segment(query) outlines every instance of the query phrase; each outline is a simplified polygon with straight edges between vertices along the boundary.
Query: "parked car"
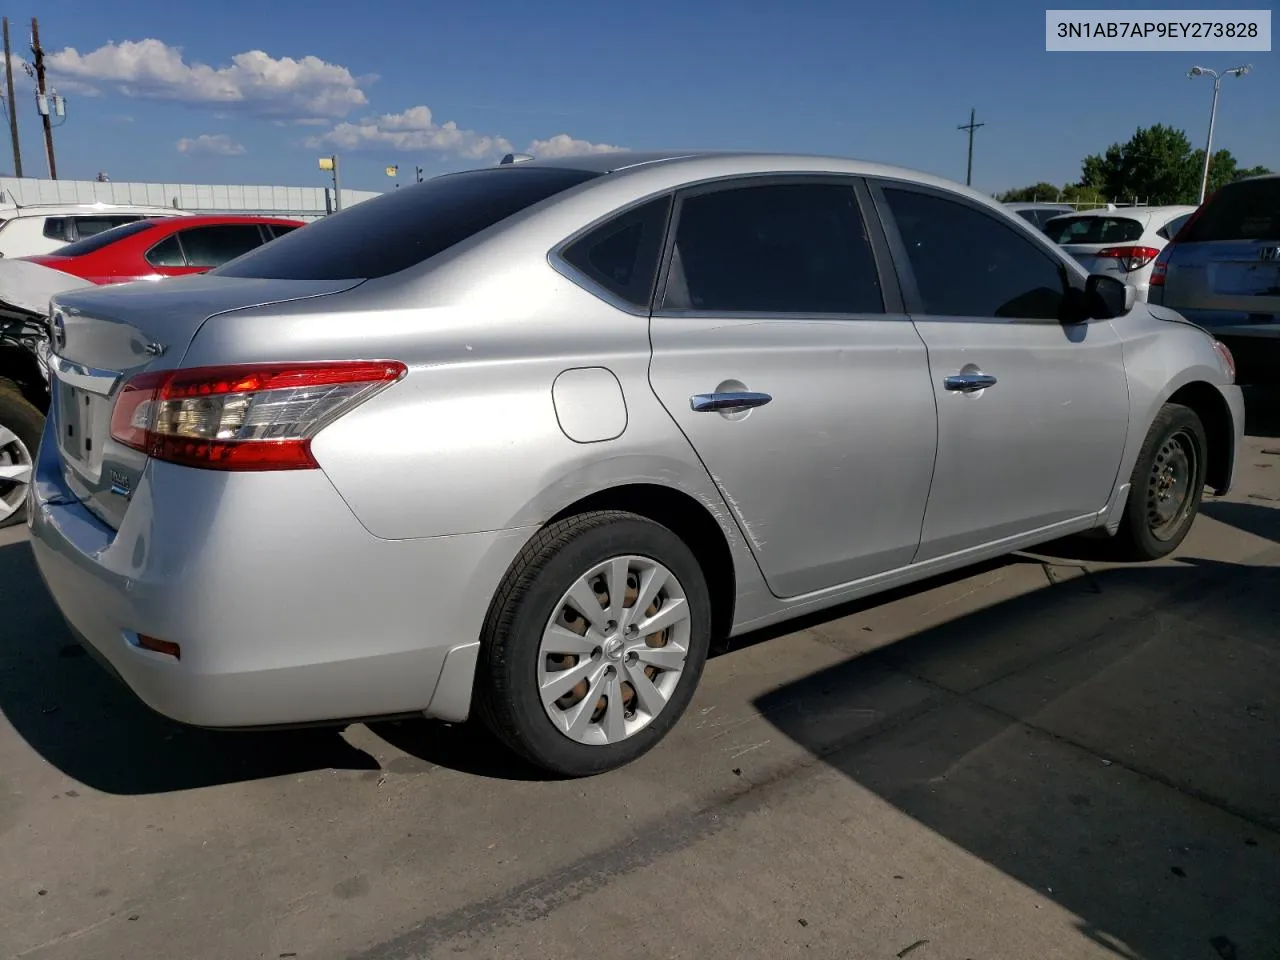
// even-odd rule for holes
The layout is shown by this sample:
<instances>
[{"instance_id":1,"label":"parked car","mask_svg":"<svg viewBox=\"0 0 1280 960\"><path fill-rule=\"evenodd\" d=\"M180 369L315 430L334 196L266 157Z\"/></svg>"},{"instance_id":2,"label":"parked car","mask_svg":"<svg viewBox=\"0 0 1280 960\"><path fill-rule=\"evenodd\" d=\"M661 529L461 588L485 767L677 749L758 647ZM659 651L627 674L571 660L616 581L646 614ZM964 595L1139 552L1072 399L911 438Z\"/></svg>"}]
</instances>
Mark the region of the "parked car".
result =
<instances>
[{"instance_id":1,"label":"parked car","mask_svg":"<svg viewBox=\"0 0 1280 960\"><path fill-rule=\"evenodd\" d=\"M30 494L30 535L40 572L73 629L148 705L187 724L236 728L410 714L461 722L474 712L523 757L561 775L588 775L634 760L670 731L694 695L712 636L734 635L1063 536L1094 531L1130 560L1164 557L1184 539L1205 487L1228 490L1244 416L1227 349L1175 314L1135 302L1133 290L1109 276L1091 276L1040 232L979 192L921 173L849 160L732 154L617 154L522 162L446 175L358 204L199 277L59 294L52 303L54 400Z\"/></svg>"},{"instance_id":2,"label":"parked car","mask_svg":"<svg viewBox=\"0 0 1280 960\"><path fill-rule=\"evenodd\" d=\"M1280 383L1280 173L1239 180L1216 191L1158 256L1151 279L1151 301L1170 308L1213 333L1237 355L1241 383Z\"/></svg>"},{"instance_id":3,"label":"parked car","mask_svg":"<svg viewBox=\"0 0 1280 960\"><path fill-rule=\"evenodd\" d=\"M1010 210L1038 228L1042 228L1049 220L1062 214L1074 212L1075 208L1071 204L1063 203L1033 202L1016 202L1005 204Z\"/></svg>"},{"instance_id":4,"label":"parked car","mask_svg":"<svg viewBox=\"0 0 1280 960\"><path fill-rule=\"evenodd\" d=\"M49 398L45 355L48 349L48 305L52 295L88 285L115 284L138 279L161 279L206 271L303 225L300 221L275 218L231 216L169 216L126 223L66 245L53 254L0 261L0 528L21 522L31 458L39 438Z\"/></svg>"},{"instance_id":5,"label":"parked car","mask_svg":"<svg viewBox=\"0 0 1280 960\"><path fill-rule=\"evenodd\" d=\"M1050 219L1044 227L1045 233L1091 273L1109 275L1134 287L1139 300L1148 301L1150 280L1155 260L1176 233L1195 211L1196 206L1142 206L1084 211Z\"/></svg>"},{"instance_id":6,"label":"parked car","mask_svg":"<svg viewBox=\"0 0 1280 960\"><path fill-rule=\"evenodd\" d=\"M270 217L222 215L193 215L182 218L164 218L140 220L119 226L67 245L50 254L22 258L29 261L100 284L179 276L207 271L304 225L303 221Z\"/></svg>"},{"instance_id":7,"label":"parked car","mask_svg":"<svg viewBox=\"0 0 1280 960\"><path fill-rule=\"evenodd\" d=\"M67 244L90 237L117 226L147 218L188 216L188 212L160 206L146 206L95 203L62 205L46 204L0 209L0 257L11 258L51 253Z\"/></svg>"}]
</instances>

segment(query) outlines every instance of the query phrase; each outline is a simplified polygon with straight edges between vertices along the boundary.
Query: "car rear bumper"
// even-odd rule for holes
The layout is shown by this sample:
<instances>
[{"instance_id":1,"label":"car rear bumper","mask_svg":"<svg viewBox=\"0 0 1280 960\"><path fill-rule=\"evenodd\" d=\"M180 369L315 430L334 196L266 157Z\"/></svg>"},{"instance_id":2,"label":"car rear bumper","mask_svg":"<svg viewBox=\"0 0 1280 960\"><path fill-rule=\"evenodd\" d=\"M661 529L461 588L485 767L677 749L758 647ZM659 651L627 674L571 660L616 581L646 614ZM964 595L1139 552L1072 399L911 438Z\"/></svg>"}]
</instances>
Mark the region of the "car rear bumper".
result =
<instances>
[{"instance_id":1,"label":"car rear bumper","mask_svg":"<svg viewBox=\"0 0 1280 960\"><path fill-rule=\"evenodd\" d=\"M207 727L249 727L347 720L419 712L455 721L466 718L478 641L492 592L532 531L527 529L395 541L376 538L364 530L321 471L230 474L149 463L119 530L115 532L73 499L61 479L58 455L46 434L29 500L28 521L35 558L45 584L74 632L146 705L177 721ZM180 645L180 658L142 648L140 635Z\"/></svg>"}]
</instances>

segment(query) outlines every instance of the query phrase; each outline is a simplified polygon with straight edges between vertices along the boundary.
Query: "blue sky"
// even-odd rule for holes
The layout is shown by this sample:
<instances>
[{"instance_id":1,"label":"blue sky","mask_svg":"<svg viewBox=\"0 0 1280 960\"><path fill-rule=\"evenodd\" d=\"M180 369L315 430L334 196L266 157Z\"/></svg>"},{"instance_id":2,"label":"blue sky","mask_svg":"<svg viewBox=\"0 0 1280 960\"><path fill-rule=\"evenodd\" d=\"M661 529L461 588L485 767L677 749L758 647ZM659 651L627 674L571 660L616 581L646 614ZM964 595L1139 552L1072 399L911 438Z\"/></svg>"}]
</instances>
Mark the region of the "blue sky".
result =
<instances>
[{"instance_id":1,"label":"blue sky","mask_svg":"<svg viewBox=\"0 0 1280 960\"><path fill-rule=\"evenodd\" d=\"M1252 61L1252 74L1224 81L1214 146L1229 148L1243 164L1280 168L1280 67L1276 53L1045 53L1043 5L1005 0L969 5L936 0L859 4L829 0L570 3L563 0L369 3L222 0L213 6L120 0L36 3L57 89L70 101L67 122L54 132L60 176L89 179L102 169L113 179L221 183L323 184L315 157L338 150L347 187L386 189L385 165L396 163L406 184L419 164L429 174L491 162L505 148L549 153L566 146L562 136L600 146L760 149L826 153L897 163L964 180L967 140L956 126L979 112L973 185L988 192L1035 182L1075 180L1082 157L1157 121L1183 128L1198 145L1205 136L1212 84L1184 79L1193 62L1220 69ZM24 172L46 176L39 125L26 79L18 77ZM17 54L26 57L27 22L9 9ZM1247 4L1202 2L1191 8L1237 9ZM11 173L5 144L0 169ZM1107 5L1143 9L1156 4Z\"/></svg>"}]
</instances>

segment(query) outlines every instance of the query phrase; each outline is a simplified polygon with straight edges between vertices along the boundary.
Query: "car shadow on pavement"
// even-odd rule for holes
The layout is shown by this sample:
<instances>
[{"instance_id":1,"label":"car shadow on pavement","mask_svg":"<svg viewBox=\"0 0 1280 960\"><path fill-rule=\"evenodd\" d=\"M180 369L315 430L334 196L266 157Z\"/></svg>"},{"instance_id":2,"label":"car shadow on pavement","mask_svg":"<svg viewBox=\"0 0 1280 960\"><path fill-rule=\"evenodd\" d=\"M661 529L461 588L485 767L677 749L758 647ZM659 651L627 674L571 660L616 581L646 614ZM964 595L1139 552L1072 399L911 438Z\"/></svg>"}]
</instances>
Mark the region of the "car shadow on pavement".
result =
<instances>
[{"instance_id":1,"label":"car shadow on pavement","mask_svg":"<svg viewBox=\"0 0 1280 960\"><path fill-rule=\"evenodd\" d=\"M1277 691L1280 683L1280 568L1185 558L1180 563L1104 569L1024 594L864 653L837 623L824 628L829 641L850 651L852 658L758 697L756 707L775 728L834 769L946 840L1071 912L1081 935L1120 957L1273 957L1280 940L1280 763ZM1248 509L1220 519L1252 527L1271 525Z\"/></svg>"},{"instance_id":2,"label":"car shadow on pavement","mask_svg":"<svg viewBox=\"0 0 1280 960\"><path fill-rule=\"evenodd\" d=\"M336 727L254 733L205 731L171 722L147 708L91 658L73 638L39 578L26 541L0 546L0 704L0 713L43 759L84 785L108 793L129 795L159 793L324 769L370 770L379 768L378 760L348 743Z\"/></svg>"}]
</instances>

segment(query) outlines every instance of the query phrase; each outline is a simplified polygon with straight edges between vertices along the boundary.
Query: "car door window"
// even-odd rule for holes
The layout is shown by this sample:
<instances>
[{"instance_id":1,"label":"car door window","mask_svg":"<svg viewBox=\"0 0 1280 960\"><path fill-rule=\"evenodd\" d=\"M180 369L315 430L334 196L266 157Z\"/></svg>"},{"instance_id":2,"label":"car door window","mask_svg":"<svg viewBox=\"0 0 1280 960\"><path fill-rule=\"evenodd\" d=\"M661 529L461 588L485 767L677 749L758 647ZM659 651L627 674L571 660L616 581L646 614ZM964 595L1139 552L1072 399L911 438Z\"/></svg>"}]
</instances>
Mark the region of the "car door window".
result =
<instances>
[{"instance_id":1,"label":"car door window","mask_svg":"<svg viewBox=\"0 0 1280 960\"><path fill-rule=\"evenodd\" d=\"M265 228L271 238L278 238L297 229L295 225L279 224L265 224Z\"/></svg>"},{"instance_id":2,"label":"car door window","mask_svg":"<svg viewBox=\"0 0 1280 960\"><path fill-rule=\"evenodd\" d=\"M773 314L850 314L883 313L884 303L873 252L853 187L834 183L776 183L728 188L686 197L681 203L671 267L663 302L663 308L719 313L758 312Z\"/></svg>"},{"instance_id":3,"label":"car door window","mask_svg":"<svg viewBox=\"0 0 1280 960\"><path fill-rule=\"evenodd\" d=\"M196 227L181 231L181 241L188 264L193 267L215 268L262 245L262 236L256 224L230 224Z\"/></svg>"},{"instance_id":4,"label":"car door window","mask_svg":"<svg viewBox=\"0 0 1280 960\"><path fill-rule=\"evenodd\" d=\"M650 304L671 203L670 196L663 196L625 212L598 226L565 248L562 258L588 279L632 306L647 308Z\"/></svg>"},{"instance_id":5,"label":"car door window","mask_svg":"<svg viewBox=\"0 0 1280 960\"><path fill-rule=\"evenodd\" d=\"M188 266L177 234L172 234L148 250L145 256L146 262L155 267L179 268Z\"/></svg>"},{"instance_id":6,"label":"car door window","mask_svg":"<svg viewBox=\"0 0 1280 960\"><path fill-rule=\"evenodd\" d=\"M1010 318L1055 320L1060 317L1066 290L1066 276L1063 266L1009 226L969 205L914 190L885 188L883 193L903 243L925 314L939 316Z\"/></svg>"}]
</instances>

